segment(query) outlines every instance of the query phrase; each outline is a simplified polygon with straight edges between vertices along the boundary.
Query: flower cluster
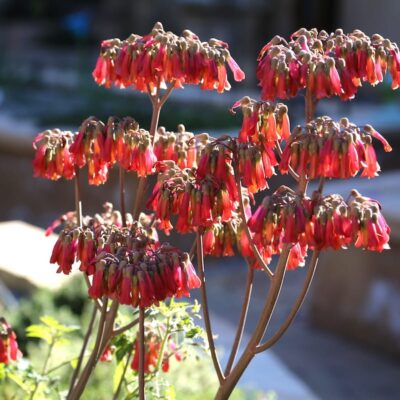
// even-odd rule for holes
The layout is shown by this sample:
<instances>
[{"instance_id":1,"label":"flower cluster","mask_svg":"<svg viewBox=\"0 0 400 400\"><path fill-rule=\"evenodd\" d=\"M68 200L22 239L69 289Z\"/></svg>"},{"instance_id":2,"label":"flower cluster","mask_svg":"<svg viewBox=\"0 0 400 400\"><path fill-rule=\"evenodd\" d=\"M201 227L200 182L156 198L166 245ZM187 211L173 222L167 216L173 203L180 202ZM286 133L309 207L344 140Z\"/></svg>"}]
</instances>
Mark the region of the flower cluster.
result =
<instances>
[{"instance_id":1,"label":"flower cluster","mask_svg":"<svg viewBox=\"0 0 400 400\"><path fill-rule=\"evenodd\" d=\"M290 134L290 125L287 106L281 103L276 104L265 101L257 101L245 96L234 104L231 109L233 113L235 108L240 107L243 115L242 126L238 136L238 141L241 143L247 142L258 143L262 143L264 147L273 148L278 140L286 140Z\"/></svg>"},{"instance_id":2,"label":"flower cluster","mask_svg":"<svg viewBox=\"0 0 400 400\"><path fill-rule=\"evenodd\" d=\"M265 197L262 203L255 212L249 219L247 223L253 235L253 239L264 260L268 263L271 261L273 255L281 253L285 244L294 244L290 251L287 268L292 269L304 265L305 258L308 248L308 244L304 239L306 216L310 207L309 199L298 197L296 193L286 186L282 186L270 196ZM251 259L254 268L260 268L255 258L247 237L242 230L240 238L242 253Z\"/></svg>"},{"instance_id":3,"label":"flower cluster","mask_svg":"<svg viewBox=\"0 0 400 400\"><path fill-rule=\"evenodd\" d=\"M381 251L389 248L389 239L390 229L380 211L380 206L377 201L360 195L357 191L353 190L350 195L348 203L346 203L341 196L335 194L326 196L322 198L318 195L313 203L313 211L306 225L306 239L310 247L320 250L324 248L332 248L336 250L346 247L353 242L355 247L359 247L373 251Z\"/></svg>"},{"instance_id":4,"label":"flower cluster","mask_svg":"<svg viewBox=\"0 0 400 400\"><path fill-rule=\"evenodd\" d=\"M370 178L376 177L380 169L372 142L373 137L381 141L384 146L385 151L392 151L389 143L369 125L359 127L349 122L347 118L342 118L338 123L325 116L313 120L304 127L299 126L295 128L283 151L279 167L282 173L287 173L290 165L299 175L306 174L311 180L317 177L338 178L349 178L354 176L362 169L361 175Z\"/></svg>"},{"instance_id":5,"label":"flower cluster","mask_svg":"<svg viewBox=\"0 0 400 400\"><path fill-rule=\"evenodd\" d=\"M388 247L390 229L380 211L380 205L375 200L361 196L358 192L353 191L347 203L341 196L336 194L323 197L316 191L311 199L298 196L290 189L282 186L271 196L266 197L256 211L248 221L248 225L254 236L254 241L267 261L275 254L281 254L283 244L293 244L289 261L293 257L303 260L308 248L319 250L329 248L337 249L346 248L349 244L354 243L355 247L361 247L368 250L381 251ZM247 247L247 255L251 256L251 248Z\"/></svg>"},{"instance_id":6,"label":"flower cluster","mask_svg":"<svg viewBox=\"0 0 400 400\"><path fill-rule=\"evenodd\" d=\"M15 361L22 358L22 354L18 347L17 338L15 333L5 319L2 316L0 319L0 363L7 364L12 361Z\"/></svg>"},{"instance_id":7,"label":"flower cluster","mask_svg":"<svg viewBox=\"0 0 400 400\"><path fill-rule=\"evenodd\" d=\"M161 362L161 368L163 372L168 372L170 367L170 359L173 355L177 361L182 361L182 356L178 350L176 345L171 336L168 337L163 349L162 348L162 338L152 330L145 335L145 340L144 373L147 374L152 373L157 368L160 357L162 357ZM134 345L134 351L131 366L132 370L139 372L139 340L136 338ZM162 355L159 353L163 351Z\"/></svg>"},{"instance_id":8,"label":"flower cluster","mask_svg":"<svg viewBox=\"0 0 400 400\"><path fill-rule=\"evenodd\" d=\"M186 84L200 85L201 89L222 91L231 89L227 77L226 62L231 70L236 81L244 80L245 75L231 56L226 43L216 39L211 39L207 42L201 42L193 32L185 30L180 37L170 32L165 32L161 23L157 22L150 33L144 36L133 34L125 40L115 39L106 40L102 42L100 55L93 73L94 78L97 84L109 87L113 84L121 88L133 87L138 91L155 93L157 87L164 87L169 84L176 88L181 88Z\"/></svg>"},{"instance_id":9,"label":"flower cluster","mask_svg":"<svg viewBox=\"0 0 400 400\"><path fill-rule=\"evenodd\" d=\"M33 142L33 147L36 151L35 157L33 161L33 169L35 177L41 177L53 180L57 180L62 177L66 179L72 179L75 175L74 163L73 156L70 151L70 146L74 138L74 134L71 132L56 129L52 130L47 130L37 135Z\"/></svg>"},{"instance_id":10,"label":"flower cluster","mask_svg":"<svg viewBox=\"0 0 400 400\"><path fill-rule=\"evenodd\" d=\"M89 295L93 298L100 298L104 296L117 300L121 304L145 307L149 307L153 304L157 305L169 297L175 297L190 296L189 290L200 287L201 283L190 260L188 253L183 253L176 248L166 243L157 247L140 230L132 231L127 232L121 231L118 243L114 243L114 249L113 253L104 251L98 254L93 261L95 268L92 285L89 289Z\"/></svg>"},{"instance_id":11,"label":"flower cluster","mask_svg":"<svg viewBox=\"0 0 400 400\"><path fill-rule=\"evenodd\" d=\"M229 221L224 222L220 221L216 222L210 226L206 227L204 231L203 241L204 254L217 257L226 256L234 256L234 246L237 241L238 228L241 224L241 220L237 213L234 213Z\"/></svg>"},{"instance_id":12,"label":"flower cluster","mask_svg":"<svg viewBox=\"0 0 400 400\"><path fill-rule=\"evenodd\" d=\"M155 166L157 161L173 160L181 168L192 168L197 166L202 151L209 140L208 134L204 133L197 135L186 131L184 125L179 125L176 133L167 131L162 126L157 131L154 140L154 149L152 144L153 140L148 131L140 128L138 123L131 117L118 118L110 117L106 124L94 117L89 117L82 124L77 134L56 129L43 132L36 137L33 143L36 153L33 163L35 176L56 180L62 177L69 179L75 177L75 168L82 168L87 165L89 184L99 185L107 181L110 169L117 163L126 171L135 171L139 177L144 177L155 172Z\"/></svg>"},{"instance_id":13,"label":"flower cluster","mask_svg":"<svg viewBox=\"0 0 400 400\"><path fill-rule=\"evenodd\" d=\"M238 194L232 164L232 152L228 146L219 140L207 143L203 150L196 169L182 169L169 165L164 172L159 173L158 180L147 203L147 207L155 211L158 227L168 233L172 229L171 216L178 215L178 220L176 226L178 232L183 233L210 226L215 222L221 221L225 222L231 219L232 213L236 211L238 203Z\"/></svg>"},{"instance_id":14,"label":"flower cluster","mask_svg":"<svg viewBox=\"0 0 400 400\"><path fill-rule=\"evenodd\" d=\"M67 213L53 223L49 231L61 223L63 227L53 248L50 263L58 264L58 273L70 274L74 261L80 261L80 270L85 272L89 275L94 274L94 266L92 262L97 253L103 251L108 251L112 248L115 232L122 228L122 217L119 211L114 210L111 203L104 203L104 212L93 217L85 216L83 219L82 227L79 226L74 212ZM158 237L155 229L151 227L151 221L150 217L142 213L136 225L146 232L146 235L158 244ZM131 214L126 213L126 223L128 230L134 226Z\"/></svg>"},{"instance_id":15,"label":"flower cluster","mask_svg":"<svg viewBox=\"0 0 400 400\"><path fill-rule=\"evenodd\" d=\"M139 124L131 117L127 117L120 119L111 116L105 124L92 116L83 122L75 139L71 147L71 152L74 156L76 165L80 168L88 164L89 184L103 184L107 179L109 170L117 161L122 168L128 171L133 171L137 172L138 176L146 176L154 172L153 168L156 161L149 132L143 129L139 128Z\"/></svg>"},{"instance_id":16,"label":"flower cluster","mask_svg":"<svg viewBox=\"0 0 400 400\"><path fill-rule=\"evenodd\" d=\"M291 39L288 43L284 38L276 36L262 48L259 57L259 64L257 70L257 77L262 88L261 98L267 100L278 98L284 99L297 95L298 90L306 88L318 99L334 96L339 96L344 100L352 99L364 80L373 85L383 81L383 77L388 70L392 78L392 88L396 89L400 82L400 57L397 45L377 34L370 37L358 29L346 35L340 28L329 34L323 30L318 32L315 28L310 30L303 28L291 35Z\"/></svg>"},{"instance_id":17,"label":"flower cluster","mask_svg":"<svg viewBox=\"0 0 400 400\"><path fill-rule=\"evenodd\" d=\"M349 215L351 219L353 240L355 237L355 247L360 247L368 250L380 252L385 249L389 249L390 229L381 213L381 206L376 200L362 196L354 189L351 194L351 199L349 202Z\"/></svg>"},{"instance_id":18,"label":"flower cluster","mask_svg":"<svg viewBox=\"0 0 400 400\"><path fill-rule=\"evenodd\" d=\"M154 152L158 161L164 161L173 160L180 169L197 167L201 153L206 144L209 140L209 136L205 133L196 135L186 130L184 125L180 124L177 128L177 132L172 132L166 131L164 127L158 128L154 143Z\"/></svg>"},{"instance_id":19,"label":"flower cluster","mask_svg":"<svg viewBox=\"0 0 400 400\"><path fill-rule=\"evenodd\" d=\"M239 133L237 141L238 161L238 166L243 185L245 185L252 194L268 187L267 179L275 174L275 166L278 164L274 153L275 147L279 141L288 139L290 135L290 126L287 107L280 103L275 105L269 102L260 101L256 101L248 97L244 97L233 105L232 110L240 106L242 111L243 117L242 127Z\"/></svg>"}]
</instances>

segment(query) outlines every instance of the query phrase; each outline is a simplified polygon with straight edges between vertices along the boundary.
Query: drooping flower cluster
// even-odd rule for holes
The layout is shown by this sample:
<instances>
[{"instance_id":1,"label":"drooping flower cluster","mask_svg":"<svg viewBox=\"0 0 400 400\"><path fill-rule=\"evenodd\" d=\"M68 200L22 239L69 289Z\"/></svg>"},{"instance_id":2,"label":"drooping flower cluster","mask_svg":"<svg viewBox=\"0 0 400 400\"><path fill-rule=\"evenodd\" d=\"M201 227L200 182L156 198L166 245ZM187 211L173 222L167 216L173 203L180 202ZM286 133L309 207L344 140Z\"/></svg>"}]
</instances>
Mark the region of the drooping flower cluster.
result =
<instances>
[{"instance_id":1,"label":"drooping flower cluster","mask_svg":"<svg viewBox=\"0 0 400 400\"><path fill-rule=\"evenodd\" d=\"M154 143L154 152L158 161L164 161L173 160L180 169L197 167L200 156L202 151L209 139L209 137L207 133L195 135L191 132L187 132L184 125L180 124L177 129L177 132L172 132L166 131L164 127L158 128Z\"/></svg>"},{"instance_id":2,"label":"drooping flower cluster","mask_svg":"<svg viewBox=\"0 0 400 400\"><path fill-rule=\"evenodd\" d=\"M33 164L35 176L56 180L62 177L69 179L75 177L75 168L82 168L87 165L89 184L100 185L107 181L110 169L117 163L126 171L135 171L139 177L144 177L155 172L155 165L157 161L173 160L181 168L189 168L196 167L203 149L210 139L206 133L195 135L186 131L184 125L179 125L176 133L166 131L164 127L159 127L154 140L154 149L152 144L153 140L148 131L140 128L138 123L131 117L118 118L110 117L106 124L94 117L90 117L82 123L78 133L63 131L56 129L43 132L36 137L33 144L36 154Z\"/></svg>"},{"instance_id":3,"label":"drooping flower cluster","mask_svg":"<svg viewBox=\"0 0 400 400\"><path fill-rule=\"evenodd\" d=\"M145 336L145 340L144 373L147 374L154 372L158 365L160 356L162 357L161 362L161 368L163 372L168 372L170 367L170 359L173 355L177 361L181 361L182 357L174 341L171 336L168 337L163 349L162 348L162 339L158 334L153 331L149 331ZM132 370L139 372L139 340L137 338L134 344L134 351L131 366ZM159 354L163 351L162 355Z\"/></svg>"},{"instance_id":4,"label":"drooping flower cluster","mask_svg":"<svg viewBox=\"0 0 400 400\"><path fill-rule=\"evenodd\" d=\"M287 173L290 167L300 175L305 173L311 180L317 177L338 178L349 178L354 176L362 169L361 175L370 178L377 176L380 169L372 143L373 137L381 141L384 146L385 151L392 151L389 143L369 125L359 127L349 122L347 118L342 118L338 123L325 116L313 120L304 127L299 126L295 128L283 151L279 167L282 173Z\"/></svg>"},{"instance_id":5,"label":"drooping flower cluster","mask_svg":"<svg viewBox=\"0 0 400 400\"><path fill-rule=\"evenodd\" d=\"M299 90L306 88L318 99L334 96L339 96L344 100L352 99L363 82L367 80L372 86L382 81L384 76L388 70L392 78L392 88L396 89L400 83L400 55L397 45L377 34L370 37L358 30L345 35L341 28L329 34L325 31L309 30L303 28L291 35L291 39L288 43L284 38L276 36L262 48L258 60L257 77L262 88L261 98L265 100L283 99L296 96Z\"/></svg>"},{"instance_id":6,"label":"drooping flower cluster","mask_svg":"<svg viewBox=\"0 0 400 400\"><path fill-rule=\"evenodd\" d=\"M236 211L238 203L238 194L232 164L232 152L226 144L216 140L207 144L203 150L196 170L184 169L182 170L170 164L165 167L165 171L160 173L152 194L147 203L147 207L155 211L158 224L158 228L162 229L168 233L172 229L171 218L173 214L178 216L176 228L180 234L195 230L199 227L208 227L217 222L225 222L231 219L232 213Z\"/></svg>"},{"instance_id":7,"label":"drooping flower cluster","mask_svg":"<svg viewBox=\"0 0 400 400\"><path fill-rule=\"evenodd\" d=\"M232 109L241 106L243 117L242 127L239 133L237 142L238 160L238 166L243 185L247 187L250 193L255 193L268 187L267 179L274 175L277 162L274 152L274 148L278 142L289 137L290 133L290 125L286 106L280 103L276 105L268 102L256 101L248 97L244 97L239 101L235 103Z\"/></svg>"},{"instance_id":8,"label":"drooping flower cluster","mask_svg":"<svg viewBox=\"0 0 400 400\"><path fill-rule=\"evenodd\" d=\"M2 316L0 319L0 363L7 364L11 362L11 361L15 361L22 358L22 354L18 347L17 338L15 333L5 319Z\"/></svg>"},{"instance_id":9,"label":"drooping flower cluster","mask_svg":"<svg viewBox=\"0 0 400 400\"><path fill-rule=\"evenodd\" d=\"M51 229L54 229L58 224L62 224L63 227L53 248L50 263L58 264L58 273L63 272L65 275L70 273L74 262L79 261L80 265L79 269L91 276L94 272L93 259L99 251L109 251L111 247L114 231L122 228L122 217L119 211L114 210L111 203L104 203L104 212L93 217L87 216L83 218L82 228L78 226L76 215L73 211L64 215L52 224ZM145 230L147 235L156 243L158 242L157 232L151 226L151 221L150 217L142 213L139 218L138 224L141 229ZM133 220L131 214L126 213L126 225L129 230L133 225Z\"/></svg>"},{"instance_id":10,"label":"drooping flower cluster","mask_svg":"<svg viewBox=\"0 0 400 400\"><path fill-rule=\"evenodd\" d=\"M224 222L220 221L216 222L210 226L206 227L204 231L203 244L204 254L217 257L226 256L234 256L234 246L237 241L238 228L241 224L241 220L236 212L234 213L229 221Z\"/></svg>"},{"instance_id":11,"label":"drooping flower cluster","mask_svg":"<svg viewBox=\"0 0 400 400\"><path fill-rule=\"evenodd\" d=\"M390 229L381 213L379 204L374 200L362 196L354 190L347 204L340 195L330 195L323 197L317 192L310 198L297 196L291 189L282 186L271 196L267 196L249 220L248 225L253 234L254 242L268 262L272 255L281 253L283 244L294 244L289 259L289 266L293 257L303 261L308 248L319 250L330 248L336 249L345 248L352 243L357 247L361 247L368 250L381 251L388 247ZM247 246L248 255L252 255L251 248Z\"/></svg>"},{"instance_id":12,"label":"drooping flower cluster","mask_svg":"<svg viewBox=\"0 0 400 400\"><path fill-rule=\"evenodd\" d=\"M246 96L239 100L232 106L231 110L233 113L235 108L240 107L243 115L242 126L238 136L238 141L241 143L247 142L260 143L269 148L273 148L278 140L286 140L290 134L290 125L287 106L281 103L276 104L265 101L256 101Z\"/></svg>"},{"instance_id":13,"label":"drooping flower cluster","mask_svg":"<svg viewBox=\"0 0 400 400\"><path fill-rule=\"evenodd\" d=\"M294 244L290 251L287 269L293 269L304 264L305 257L308 249L308 245L304 238L307 213L310 207L309 199L297 196L295 192L286 186L282 186L270 196L265 197L262 203L255 212L249 219L247 223L253 235L253 239L264 260L268 263L271 261L273 255L281 253L285 244ZM260 268L256 260L245 233L241 231L241 237L240 237L242 253L247 256L253 261L253 267Z\"/></svg>"},{"instance_id":14,"label":"drooping flower cluster","mask_svg":"<svg viewBox=\"0 0 400 400\"><path fill-rule=\"evenodd\" d=\"M172 296L189 296L189 290L200 286L200 282L190 261L188 254L182 252L166 243L160 245L157 233L152 224L152 218L144 214L140 214L139 221L132 221L132 217L127 213L127 227L122 227L120 212L114 211L110 203L106 203L104 213L91 218L85 216L82 229L75 225L75 216L64 223L65 226L54 246L50 261L59 265L57 272L70 273L74 262L79 260L80 264L79 269L88 275L93 275L89 295L94 298L105 296L116 299L122 304L147 307Z\"/></svg>"},{"instance_id":15,"label":"drooping flower cluster","mask_svg":"<svg viewBox=\"0 0 400 400\"><path fill-rule=\"evenodd\" d=\"M120 231L114 238L112 252L103 251L97 255L93 261L95 268L92 285L89 289L89 295L93 298L100 298L104 296L116 300L121 304L145 307L156 305L170 297L190 296L189 290L200 287L201 283L190 260L188 253L184 253L167 243L157 246L140 230Z\"/></svg>"},{"instance_id":16,"label":"drooping flower cluster","mask_svg":"<svg viewBox=\"0 0 400 400\"><path fill-rule=\"evenodd\" d=\"M347 204L340 195L329 195L324 197L316 196L316 199L313 203L313 211L309 220L306 226L306 239L310 247L320 250L326 248L332 248L336 250L346 247L353 242L355 247L359 247L373 251L381 251L389 248L389 239L390 229L380 211L381 207L377 201L360 195L356 190L352 190Z\"/></svg>"},{"instance_id":17,"label":"drooping flower cluster","mask_svg":"<svg viewBox=\"0 0 400 400\"><path fill-rule=\"evenodd\" d=\"M57 180L62 177L66 179L72 179L75 175L73 156L70 151L70 146L74 138L74 133L67 131L60 131L58 128L53 130L47 130L37 135L33 142L33 147L36 151L35 157L33 161L33 169L35 177L41 177L53 180Z\"/></svg>"},{"instance_id":18,"label":"drooping flower cluster","mask_svg":"<svg viewBox=\"0 0 400 400\"><path fill-rule=\"evenodd\" d=\"M105 124L92 116L82 123L76 138L71 146L71 152L74 156L76 164L80 168L88 164L89 184L103 184L107 179L109 170L117 161L122 168L128 171L133 171L137 172L138 176L146 176L154 172L153 168L156 161L152 145L152 140L148 131L140 128L138 123L132 117L127 117L120 119L111 116Z\"/></svg>"},{"instance_id":19,"label":"drooping flower cluster","mask_svg":"<svg viewBox=\"0 0 400 400\"><path fill-rule=\"evenodd\" d=\"M353 239L355 236L355 247L360 247L368 250L380 252L385 249L389 249L389 243L391 230L386 221L381 213L381 206L376 200L362 196L357 191L353 190L351 194L353 196L348 203L349 205L349 215L351 219L353 231L352 229Z\"/></svg>"},{"instance_id":20,"label":"drooping flower cluster","mask_svg":"<svg viewBox=\"0 0 400 400\"><path fill-rule=\"evenodd\" d=\"M245 75L230 54L226 43L216 39L211 39L207 42L201 42L193 32L185 30L180 37L170 32L165 32L161 23L157 22L150 33L144 36L133 34L125 40L115 39L106 40L102 42L100 55L93 73L94 78L97 84L109 87L113 84L118 87L123 88L132 87L138 91L155 93L157 87L164 87L169 84L176 88L181 88L186 84L200 85L201 89L222 91L231 89L227 77L226 62L231 70L236 81L244 80Z\"/></svg>"}]
</instances>

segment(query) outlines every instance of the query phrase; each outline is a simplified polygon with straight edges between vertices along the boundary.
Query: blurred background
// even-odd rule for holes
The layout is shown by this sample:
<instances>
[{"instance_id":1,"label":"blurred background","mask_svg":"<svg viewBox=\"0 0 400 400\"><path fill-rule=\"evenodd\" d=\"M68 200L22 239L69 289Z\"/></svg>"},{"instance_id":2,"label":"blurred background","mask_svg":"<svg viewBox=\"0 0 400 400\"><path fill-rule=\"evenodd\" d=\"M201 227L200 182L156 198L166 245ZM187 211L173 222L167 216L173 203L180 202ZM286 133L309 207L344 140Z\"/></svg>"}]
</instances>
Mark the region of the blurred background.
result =
<instances>
[{"instance_id":1,"label":"blurred background","mask_svg":"<svg viewBox=\"0 0 400 400\"><path fill-rule=\"evenodd\" d=\"M240 115L232 116L227 109L243 95L259 98L255 72L257 55L262 46L276 34L286 37L301 27L324 29L329 32L340 26L346 33L358 28L369 34L378 33L400 43L400 2L393 0L324 0L168 0L71 0L65 3L46 0L0 0L0 222L0 304L8 314L20 319L20 329L35 317L31 309L18 314L24 301L61 284L62 277L49 277L54 271L47 261L54 239L46 239L38 228L45 228L61 214L73 208L73 187L64 181L50 182L31 178L32 140L37 132L54 127L76 130L84 119L93 114L103 120L112 115L132 115L145 129L149 126L150 104L146 96L129 90L97 88L91 77L101 40L116 37L124 39L132 32L142 34L149 32L156 21L161 21L165 29L179 33L187 27L205 40L216 37L229 43L232 55L246 73L246 80L222 95L190 87L174 92L162 113L160 123L172 131L182 122L188 131L235 134L242 123ZM330 182L325 190L345 193L355 186L364 194L380 200L392 229L392 250L383 254L373 254L354 250L338 253L329 252L322 256L313 289L295 322L281 341L270 351L271 357L247 373L240 383L261 390L274 390L281 399L398 399L400 391L400 228L400 160L400 91L392 91L389 80L374 88L367 85L359 90L357 100L344 103L330 99L321 101L317 109L317 115L327 114L334 118L346 117L358 124L370 123L391 142L394 151L385 155L377 145L379 161L384 172L374 182L358 179L346 183ZM216 327L229 336L238 318L246 270L239 259L210 260L208 269L212 312ZM106 200L117 203L118 193L115 176L103 187L83 187L84 214L97 212ZM306 271L300 269L289 273L271 331L279 327L301 287ZM257 275L247 331L251 332L263 303L266 290L265 282ZM288 102L292 125L303 120L304 99L300 96ZM67 304L72 314L80 315L83 304L69 305L68 296L60 297L58 305ZM274 177L271 188L290 183L288 178ZM136 183L134 175L129 175L128 183L131 197ZM176 237L183 248L190 246L191 239ZM39 301L37 312L47 311L48 303ZM222 333L217 343L223 351L227 344ZM30 257L24 260L18 256L21 249Z\"/></svg>"}]
</instances>

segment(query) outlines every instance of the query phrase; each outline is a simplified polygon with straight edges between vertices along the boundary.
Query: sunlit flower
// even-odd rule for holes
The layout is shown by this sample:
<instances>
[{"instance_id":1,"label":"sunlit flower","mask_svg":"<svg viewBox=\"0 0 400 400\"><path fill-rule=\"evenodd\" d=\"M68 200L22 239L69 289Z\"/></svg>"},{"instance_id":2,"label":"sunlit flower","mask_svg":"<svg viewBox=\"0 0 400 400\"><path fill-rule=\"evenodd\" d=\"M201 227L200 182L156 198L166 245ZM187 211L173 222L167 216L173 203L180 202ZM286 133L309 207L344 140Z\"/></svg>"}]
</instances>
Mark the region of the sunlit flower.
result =
<instances>
[{"instance_id":1,"label":"sunlit flower","mask_svg":"<svg viewBox=\"0 0 400 400\"><path fill-rule=\"evenodd\" d=\"M200 85L201 89L222 92L231 88L227 76L226 63L231 70L236 81L242 81L245 76L243 72L230 54L226 43L216 39L211 39L207 42L201 42L193 32L185 30L180 38L171 32L165 32L161 23L157 22L150 33L144 37L133 34L125 40L113 39L102 41L101 52L93 72L93 76L97 84L109 87L113 84L121 88L133 87L138 91L154 93L156 87L164 87L169 84L176 88L180 88L187 84Z\"/></svg>"},{"instance_id":2,"label":"sunlit flower","mask_svg":"<svg viewBox=\"0 0 400 400\"><path fill-rule=\"evenodd\" d=\"M376 34L369 37L358 29L346 35L340 28L330 34L322 30L301 28L291 35L289 43L282 37L276 36L262 48L258 60L257 77L262 88L261 98L265 100L284 99L298 95L298 91L307 87L313 97L319 99L334 96L339 96L345 100L352 99L363 82L366 81L373 85L383 81L384 75L388 70L392 78L392 88L396 89L399 85L400 79L400 60L399 51L396 44Z\"/></svg>"}]
</instances>

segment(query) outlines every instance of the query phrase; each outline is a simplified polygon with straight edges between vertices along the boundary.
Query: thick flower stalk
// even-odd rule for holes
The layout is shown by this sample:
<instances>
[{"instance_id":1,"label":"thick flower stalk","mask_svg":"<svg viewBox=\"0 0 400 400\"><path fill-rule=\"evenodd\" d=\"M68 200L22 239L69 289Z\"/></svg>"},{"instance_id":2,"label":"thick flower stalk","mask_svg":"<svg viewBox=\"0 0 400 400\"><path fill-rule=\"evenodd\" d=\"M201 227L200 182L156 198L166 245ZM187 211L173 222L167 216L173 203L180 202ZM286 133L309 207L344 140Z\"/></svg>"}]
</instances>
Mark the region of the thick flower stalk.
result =
<instances>
[{"instance_id":1,"label":"thick flower stalk","mask_svg":"<svg viewBox=\"0 0 400 400\"><path fill-rule=\"evenodd\" d=\"M276 36L262 48L258 60L257 77L262 88L261 97L264 100L284 99L296 96L299 90L307 88L316 100L337 95L344 100L352 99L363 82L368 82L373 86L383 81L384 76L388 71L392 78L392 88L397 89L400 82L400 56L397 44L375 33L370 37L358 29L346 35L341 28L330 34L323 30L319 31L315 29L308 30L303 28L292 34L289 42L280 36Z\"/></svg>"},{"instance_id":2,"label":"thick flower stalk","mask_svg":"<svg viewBox=\"0 0 400 400\"><path fill-rule=\"evenodd\" d=\"M231 88L227 76L226 63L231 70L236 81L244 80L245 75L230 54L227 44L217 39L211 39L207 42L201 42L197 35L187 29L180 36L164 31L162 24L157 22L149 34L144 36L133 34L125 40L115 39L106 40L102 42L100 54L93 75L97 84L108 87L114 85L120 88L132 87L142 92L156 93L158 87L165 88L168 83L175 88L181 88L185 85L190 84L199 85L202 90L216 90L220 93Z\"/></svg>"},{"instance_id":3,"label":"thick flower stalk","mask_svg":"<svg viewBox=\"0 0 400 400\"><path fill-rule=\"evenodd\" d=\"M7 364L13 361L16 361L22 358L22 354L18 347L17 338L15 333L5 319L2 316L0 319L0 363Z\"/></svg>"}]
</instances>

